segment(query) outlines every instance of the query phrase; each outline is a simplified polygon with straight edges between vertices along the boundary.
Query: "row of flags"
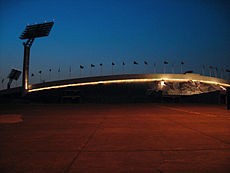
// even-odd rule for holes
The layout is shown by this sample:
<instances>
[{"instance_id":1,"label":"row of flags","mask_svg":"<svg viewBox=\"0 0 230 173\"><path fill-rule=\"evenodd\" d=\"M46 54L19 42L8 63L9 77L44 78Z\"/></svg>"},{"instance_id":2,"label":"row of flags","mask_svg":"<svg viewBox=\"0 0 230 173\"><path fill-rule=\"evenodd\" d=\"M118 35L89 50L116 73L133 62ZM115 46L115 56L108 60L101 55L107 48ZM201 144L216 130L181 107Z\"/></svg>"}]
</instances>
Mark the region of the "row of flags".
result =
<instances>
[{"instance_id":1,"label":"row of flags","mask_svg":"<svg viewBox=\"0 0 230 173\"><path fill-rule=\"evenodd\" d=\"M213 66L209 66L210 71L211 70L215 70L218 71L218 68ZM134 66L135 65L136 65L140 64L136 61L133 61ZM95 64L90 64L91 69L92 68L95 67ZM84 66L82 65L80 65L80 69L84 69ZM163 63L165 64L169 64L168 61L164 61ZM71 65L69 68L69 72L71 73L72 69L71 70ZM148 62L146 61L143 62L145 63L143 64L148 65ZM101 67L104 65L101 63L98 65ZM58 72L61 72L60 66L58 69ZM37 72L40 74L43 72L41 70ZM115 64L116 63L112 62L112 66L115 66ZM207 66L203 65L203 69L206 69L206 67ZM228 69L226 69L226 72L230 72L230 70ZM126 65L124 61L122 64L124 66ZM184 65L184 62L179 63L182 65ZM49 72L53 71L51 70L53 69L49 69ZM33 77L34 76L33 72L31 76ZM154 64L154 68L156 66L155 62ZM224 71L223 67L222 70L223 71ZM173 66L174 68L174 63Z\"/></svg>"},{"instance_id":2,"label":"row of flags","mask_svg":"<svg viewBox=\"0 0 230 173\"><path fill-rule=\"evenodd\" d=\"M210 69L209 74L210 72L210 77L211 75L212 70L215 70L217 74L218 69L217 67L211 66L207 66L203 65L202 68L203 66L202 70L203 68L203 74L204 76L204 72L206 68L209 68ZM140 64L136 61L133 61L134 66L135 65L136 65ZM168 61L164 61L163 64L166 65L170 63ZM181 73L182 71L182 65L184 65L184 64L183 60L180 64L181 66ZM94 64L90 64L90 67L93 68L97 65ZM72 70L70 65L69 69L69 73L71 77L71 72ZM86 68L82 65L78 66L81 68L79 69L83 69ZM41 78L42 71L40 69L38 72L40 75ZM58 71L59 74L61 72L61 68L59 66ZM148 65L148 62L147 61L143 61L145 65ZM102 69L103 64L104 63L100 63L99 65ZM113 62L111 63L112 67L115 66L115 63ZM122 66L124 66L127 64L124 62L122 62ZM156 63L154 63L154 68L155 69L156 69ZM230 72L230 70L228 69L225 70L226 72ZM35 76L33 72L31 75L33 77ZM3 80L2 78L1 83L4 83L4 79ZM224 72L224 69L222 67L221 71ZM52 71L52 69L49 69L50 74ZM172 64L172 65L174 69L174 64ZM154 70L154 72L156 72L155 70ZM164 71L165 73L165 68Z\"/></svg>"},{"instance_id":3,"label":"row of flags","mask_svg":"<svg viewBox=\"0 0 230 173\"><path fill-rule=\"evenodd\" d=\"M213 69L214 70L215 70L217 74L218 70L218 68L217 67L209 66L210 71L209 72L211 76L212 74L211 75ZM204 76L204 71L206 68L204 64L203 66L202 72L203 70L202 74L203 73ZM71 75L72 70L70 65L69 70L69 74ZM91 64L90 67L93 68L96 66L93 64ZM80 65L80 69L84 69L84 66L82 65ZM133 64L138 65L138 64L135 60ZM62 72L61 71L60 67L58 70L58 73ZM149 65L148 64L145 60L144 63L145 65ZM102 63L98 65L101 67L104 65ZM42 72L41 70L37 72L40 74L40 76ZM225 70L226 72L230 72L230 70L228 69ZM173 72L174 70L174 63L172 66ZM224 69L222 67L221 71L224 72ZM164 64L168 64L169 63L165 61ZM154 64L154 69L156 68L156 64ZM49 70L50 74L52 70L50 68ZM34 73L32 73L31 76L34 77ZM116 63L112 63L112 66L116 65L114 64ZM125 65L124 61L122 65ZM164 71L165 74L165 68L163 69ZM182 66L184 63L181 63ZM182 74L182 70L181 68L181 72ZM154 72L156 72L155 70Z\"/></svg>"},{"instance_id":4,"label":"row of flags","mask_svg":"<svg viewBox=\"0 0 230 173\"><path fill-rule=\"evenodd\" d=\"M140 64L136 61L133 61L134 66L135 65L136 65ZM96 66L94 65L96 64L91 64L90 66L91 68ZM84 66L82 65L80 65L80 69L84 69ZM148 62L146 61L143 62L145 63L143 64L148 65ZM122 62L122 65L124 66L127 64L124 62ZM69 68L69 72L73 71L71 69L71 65ZM168 61L164 61L164 64L168 64ZM60 66L58 69L58 72L61 72ZM40 74L43 72L41 70L37 72ZM115 64L116 63L112 62L112 66L115 66ZM99 66L102 67L103 65L104 64L100 63ZM49 72L53 71L51 70L53 69L49 69ZM182 66L184 63L185 62L181 62ZM33 72L32 75L33 76L34 76ZM156 66L156 64L153 65Z\"/></svg>"},{"instance_id":5,"label":"row of flags","mask_svg":"<svg viewBox=\"0 0 230 173\"><path fill-rule=\"evenodd\" d=\"M211 66L207 67L211 70L215 70L218 71L218 68L213 66ZM206 67L207 66L203 65L203 69L206 69ZM230 72L230 70L228 69L226 69L226 72ZM224 68L221 68L222 71L224 71Z\"/></svg>"},{"instance_id":6,"label":"row of flags","mask_svg":"<svg viewBox=\"0 0 230 173\"><path fill-rule=\"evenodd\" d=\"M133 61L133 64L138 65L139 63L137 61ZM143 64L148 65L148 62L146 61L143 62L145 63ZM85 67L82 65L80 65L80 68L82 69ZM89 66L94 67L95 67L95 64L92 64ZM164 61L164 64L168 64L168 61ZM124 61L122 64L123 66L126 65ZM116 63L112 62L112 66L116 65L114 64ZM103 66L102 62L101 64L100 62L99 66ZM182 66L184 63L185 62L181 62ZM155 65L155 64L154 63L154 65Z\"/></svg>"},{"instance_id":7,"label":"row of flags","mask_svg":"<svg viewBox=\"0 0 230 173\"><path fill-rule=\"evenodd\" d=\"M133 61L134 66L135 65L137 65L140 64L136 61ZM92 68L95 67L95 64L90 64L91 69ZM79 69L84 69L84 66L82 65L78 66L81 68ZM69 69L69 73L71 73L72 70L70 65ZM124 62L122 62L122 66L125 66L127 64ZM38 72L41 76L42 72L40 69ZM143 64L148 65L148 62L146 61L143 62L145 63ZM60 66L58 69L59 74L61 71ZM113 67L114 65L115 67L115 63L114 62L111 63ZM100 63L99 66L102 67L103 65L103 63ZM168 62L166 61L164 61L164 64L168 64ZM52 69L49 69L50 74L52 71ZM32 73L31 76L34 77L34 73ZM154 64L154 68L156 66L155 62ZM181 64L184 64L184 62L181 62Z\"/></svg>"},{"instance_id":8,"label":"row of flags","mask_svg":"<svg viewBox=\"0 0 230 173\"><path fill-rule=\"evenodd\" d=\"M80 69L84 69L84 66L82 65L80 65ZM90 67L95 67L95 64L91 64ZM101 67L104 65L101 63L98 65ZM115 64L116 63L112 62L112 66L115 66ZM138 64L135 60L133 63L134 64ZM126 65L124 61L122 64L123 66ZM147 65L147 62L145 60L144 63L145 64Z\"/></svg>"},{"instance_id":9,"label":"row of flags","mask_svg":"<svg viewBox=\"0 0 230 173\"><path fill-rule=\"evenodd\" d=\"M82 65L80 65L80 68L83 69L85 67ZM95 67L95 64L92 64L89 66L94 67ZM115 66L115 64L116 63L112 62L112 66ZM126 65L124 61L122 64L123 66ZM103 66L102 62L101 64L100 62L99 66ZM133 63L135 64L139 64L135 61ZM144 61L145 64L148 64L146 63L148 62Z\"/></svg>"}]
</instances>

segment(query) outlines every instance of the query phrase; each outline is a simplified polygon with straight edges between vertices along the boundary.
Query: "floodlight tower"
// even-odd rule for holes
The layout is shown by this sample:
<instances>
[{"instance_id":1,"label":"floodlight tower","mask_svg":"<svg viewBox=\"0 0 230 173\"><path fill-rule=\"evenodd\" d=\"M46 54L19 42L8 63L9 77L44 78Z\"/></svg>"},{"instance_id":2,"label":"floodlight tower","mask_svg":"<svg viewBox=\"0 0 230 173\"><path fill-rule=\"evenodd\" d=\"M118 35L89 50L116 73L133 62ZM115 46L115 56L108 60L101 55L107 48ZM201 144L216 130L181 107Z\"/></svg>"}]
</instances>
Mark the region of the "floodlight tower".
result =
<instances>
[{"instance_id":1,"label":"floodlight tower","mask_svg":"<svg viewBox=\"0 0 230 173\"><path fill-rule=\"evenodd\" d=\"M51 30L54 23L55 22L46 22L46 23L31 25L27 25L24 31L19 38L23 40L23 39L27 39L27 41L25 42L23 42L24 48L24 53L23 70L23 75L22 84L23 94L27 94L26 93L28 89L29 71L29 65L30 49L35 39L36 38L41 37L48 36Z\"/></svg>"}]
</instances>

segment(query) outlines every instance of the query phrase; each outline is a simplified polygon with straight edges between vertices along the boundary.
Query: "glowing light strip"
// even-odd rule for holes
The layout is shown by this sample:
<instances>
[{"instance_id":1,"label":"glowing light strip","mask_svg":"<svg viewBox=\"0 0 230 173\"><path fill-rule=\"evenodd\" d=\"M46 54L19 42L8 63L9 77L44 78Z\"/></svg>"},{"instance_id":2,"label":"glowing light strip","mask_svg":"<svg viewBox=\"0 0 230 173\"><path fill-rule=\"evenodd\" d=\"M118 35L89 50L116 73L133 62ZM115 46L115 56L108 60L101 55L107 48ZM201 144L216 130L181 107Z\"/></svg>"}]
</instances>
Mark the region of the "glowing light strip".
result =
<instances>
[{"instance_id":1,"label":"glowing light strip","mask_svg":"<svg viewBox=\"0 0 230 173\"><path fill-rule=\"evenodd\" d=\"M164 80L165 81L188 81L199 82L218 85L229 87L230 87L230 84L221 83L212 81L197 80L183 79L174 79L162 78L160 79L131 79L113 80L104 81L90 82L78 83L72 84L68 84L53 86L38 88L33 89L29 89L28 92L31 92L44 90L53 89L69 87L78 86L92 85L103 84L120 83L127 83L144 82L160 81Z\"/></svg>"}]
</instances>

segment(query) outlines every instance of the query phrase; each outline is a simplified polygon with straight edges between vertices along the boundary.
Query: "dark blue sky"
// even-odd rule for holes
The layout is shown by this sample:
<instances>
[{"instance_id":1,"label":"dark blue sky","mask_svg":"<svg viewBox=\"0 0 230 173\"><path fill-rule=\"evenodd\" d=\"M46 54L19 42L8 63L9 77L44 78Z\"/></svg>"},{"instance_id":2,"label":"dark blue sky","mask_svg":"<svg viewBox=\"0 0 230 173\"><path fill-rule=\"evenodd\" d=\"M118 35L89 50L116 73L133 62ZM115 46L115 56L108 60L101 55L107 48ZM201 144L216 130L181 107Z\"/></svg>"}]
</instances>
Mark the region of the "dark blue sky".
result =
<instances>
[{"instance_id":1,"label":"dark blue sky","mask_svg":"<svg viewBox=\"0 0 230 173\"><path fill-rule=\"evenodd\" d=\"M73 1L53 0L0 0L0 78L5 78L13 66L22 70L23 50L22 40L18 38L25 28L26 24L42 23L46 20L49 21L56 20L49 37L40 38L36 39L31 49L30 69L38 78L38 72L40 69L44 72L42 78L47 80L49 67L56 73L60 65L61 71L61 78L67 78L70 64L71 65L73 77L79 77L79 65L84 65L85 69L82 75L90 75L90 63L96 64L96 68L91 72L95 75L99 75L100 72L99 63L103 63L103 74L111 74L111 61L115 62L114 70L114 74L118 74L122 72L121 64L124 60L127 64L125 70L129 73L153 73L153 64L156 63L158 72L162 72L163 61L167 60L169 63L167 71L170 72L171 63L175 63L175 71L179 73L180 71L179 65L181 61L185 62L184 67L186 71L192 69L199 74L203 64L226 68L230 68L230 2L226 0L136 0L77 0ZM132 64L134 60L140 63L137 67ZM57 79L57 74L51 74L53 79ZM143 61L147 61L149 65L145 67Z\"/></svg>"}]
</instances>

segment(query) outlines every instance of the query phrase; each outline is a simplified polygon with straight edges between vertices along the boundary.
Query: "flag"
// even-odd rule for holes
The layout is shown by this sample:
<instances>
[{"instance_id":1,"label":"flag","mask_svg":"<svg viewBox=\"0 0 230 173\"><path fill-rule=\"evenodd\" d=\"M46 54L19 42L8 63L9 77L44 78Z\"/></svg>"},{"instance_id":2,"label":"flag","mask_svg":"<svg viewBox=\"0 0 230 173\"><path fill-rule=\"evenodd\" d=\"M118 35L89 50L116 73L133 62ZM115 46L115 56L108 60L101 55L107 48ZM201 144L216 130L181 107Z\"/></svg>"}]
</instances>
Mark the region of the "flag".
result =
<instances>
[{"instance_id":1,"label":"flag","mask_svg":"<svg viewBox=\"0 0 230 173\"><path fill-rule=\"evenodd\" d=\"M113 61L112 63L113 67L115 64Z\"/></svg>"},{"instance_id":2,"label":"flag","mask_svg":"<svg viewBox=\"0 0 230 173\"><path fill-rule=\"evenodd\" d=\"M164 61L164 64L168 64L168 62L166 61Z\"/></svg>"},{"instance_id":3,"label":"flag","mask_svg":"<svg viewBox=\"0 0 230 173\"><path fill-rule=\"evenodd\" d=\"M104 64L100 63L100 67L101 66Z\"/></svg>"},{"instance_id":4,"label":"flag","mask_svg":"<svg viewBox=\"0 0 230 173\"><path fill-rule=\"evenodd\" d=\"M31 76L33 77L34 75L32 72Z\"/></svg>"},{"instance_id":5,"label":"flag","mask_svg":"<svg viewBox=\"0 0 230 173\"><path fill-rule=\"evenodd\" d=\"M85 67L81 65L80 64L80 69L83 69Z\"/></svg>"},{"instance_id":6,"label":"flag","mask_svg":"<svg viewBox=\"0 0 230 173\"><path fill-rule=\"evenodd\" d=\"M125 63L125 62L123 62L122 64L124 67Z\"/></svg>"},{"instance_id":7,"label":"flag","mask_svg":"<svg viewBox=\"0 0 230 173\"><path fill-rule=\"evenodd\" d=\"M51 69L49 69L49 72L51 72Z\"/></svg>"},{"instance_id":8,"label":"flag","mask_svg":"<svg viewBox=\"0 0 230 173\"><path fill-rule=\"evenodd\" d=\"M144 64L147 65L148 64L147 61L144 61Z\"/></svg>"},{"instance_id":9,"label":"flag","mask_svg":"<svg viewBox=\"0 0 230 173\"><path fill-rule=\"evenodd\" d=\"M138 64L136 61L132 62L136 65Z\"/></svg>"},{"instance_id":10,"label":"flag","mask_svg":"<svg viewBox=\"0 0 230 173\"><path fill-rule=\"evenodd\" d=\"M183 65L184 63L182 60L181 64Z\"/></svg>"},{"instance_id":11,"label":"flag","mask_svg":"<svg viewBox=\"0 0 230 173\"><path fill-rule=\"evenodd\" d=\"M41 74L42 72L40 69L39 73Z\"/></svg>"},{"instance_id":12,"label":"flag","mask_svg":"<svg viewBox=\"0 0 230 173\"><path fill-rule=\"evenodd\" d=\"M93 64L91 64L91 67L95 67L95 65Z\"/></svg>"}]
</instances>

